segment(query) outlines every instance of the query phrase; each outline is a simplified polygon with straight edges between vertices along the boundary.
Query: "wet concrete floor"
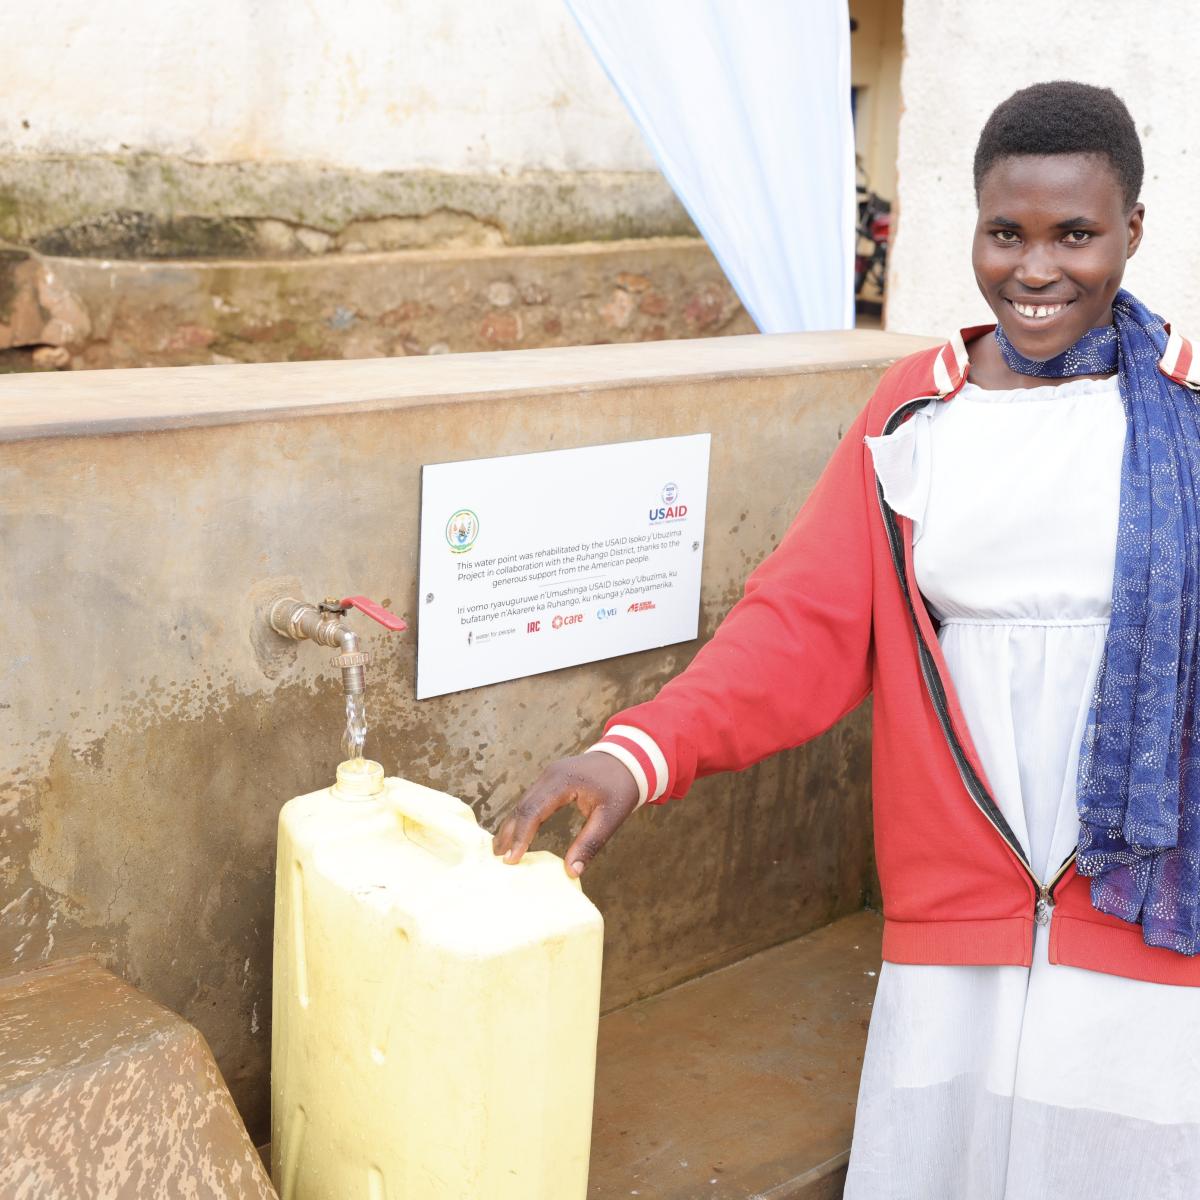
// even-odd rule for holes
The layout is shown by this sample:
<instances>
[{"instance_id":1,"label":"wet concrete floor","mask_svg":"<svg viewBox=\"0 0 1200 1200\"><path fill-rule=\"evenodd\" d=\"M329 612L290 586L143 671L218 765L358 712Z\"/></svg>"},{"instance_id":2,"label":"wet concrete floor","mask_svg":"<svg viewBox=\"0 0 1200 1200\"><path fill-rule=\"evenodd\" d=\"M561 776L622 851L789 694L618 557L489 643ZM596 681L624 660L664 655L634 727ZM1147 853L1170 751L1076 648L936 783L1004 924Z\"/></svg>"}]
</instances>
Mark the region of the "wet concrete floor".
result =
<instances>
[{"instance_id":1,"label":"wet concrete floor","mask_svg":"<svg viewBox=\"0 0 1200 1200\"><path fill-rule=\"evenodd\" d=\"M644 1200L827 1200L842 1195L863 1052L880 961L881 920L875 913L863 912L617 1011L601 1019L589 1199L598 1200L637 1196Z\"/></svg>"}]
</instances>

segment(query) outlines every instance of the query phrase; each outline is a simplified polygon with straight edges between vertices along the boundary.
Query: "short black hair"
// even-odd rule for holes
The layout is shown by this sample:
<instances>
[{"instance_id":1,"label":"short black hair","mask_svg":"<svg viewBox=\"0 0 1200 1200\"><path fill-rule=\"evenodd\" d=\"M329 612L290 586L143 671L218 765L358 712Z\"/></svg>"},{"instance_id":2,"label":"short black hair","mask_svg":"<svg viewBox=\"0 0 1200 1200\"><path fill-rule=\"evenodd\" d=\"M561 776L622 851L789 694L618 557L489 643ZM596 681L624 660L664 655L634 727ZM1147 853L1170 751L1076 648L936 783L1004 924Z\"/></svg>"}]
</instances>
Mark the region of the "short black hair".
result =
<instances>
[{"instance_id":1,"label":"short black hair","mask_svg":"<svg viewBox=\"0 0 1200 1200\"><path fill-rule=\"evenodd\" d=\"M991 113L980 135L974 158L974 182L977 202L984 177L999 160L1015 155L1099 154L1109 161L1121 187L1126 205L1130 207L1138 200L1144 173L1141 143L1131 114L1123 101L1112 90L1075 81L1063 80L1039 83L1015 92Z\"/></svg>"}]
</instances>

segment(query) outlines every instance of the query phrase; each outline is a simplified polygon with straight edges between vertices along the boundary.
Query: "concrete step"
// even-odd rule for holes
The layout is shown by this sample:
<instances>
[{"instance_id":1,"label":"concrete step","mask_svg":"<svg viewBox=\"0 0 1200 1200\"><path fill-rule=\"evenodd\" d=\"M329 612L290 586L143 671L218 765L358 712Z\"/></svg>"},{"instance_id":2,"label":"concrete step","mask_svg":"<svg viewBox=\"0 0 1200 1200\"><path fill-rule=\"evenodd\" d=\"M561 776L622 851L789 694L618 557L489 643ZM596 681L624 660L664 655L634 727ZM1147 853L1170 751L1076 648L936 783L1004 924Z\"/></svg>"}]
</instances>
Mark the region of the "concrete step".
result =
<instances>
[{"instance_id":1,"label":"concrete step","mask_svg":"<svg viewBox=\"0 0 1200 1200\"><path fill-rule=\"evenodd\" d=\"M860 1068L880 960L881 918L863 911L810 934L606 1015L601 1021L589 1198L605 1200L636 1196L644 1200L828 1200L841 1196L849 1151Z\"/></svg>"},{"instance_id":2,"label":"concrete step","mask_svg":"<svg viewBox=\"0 0 1200 1200\"><path fill-rule=\"evenodd\" d=\"M12 1200L158 1200L172 1196L197 1200L273 1200L275 1195L205 1041L198 1030L88 959L72 959L0 978L0 1197Z\"/></svg>"}]
</instances>

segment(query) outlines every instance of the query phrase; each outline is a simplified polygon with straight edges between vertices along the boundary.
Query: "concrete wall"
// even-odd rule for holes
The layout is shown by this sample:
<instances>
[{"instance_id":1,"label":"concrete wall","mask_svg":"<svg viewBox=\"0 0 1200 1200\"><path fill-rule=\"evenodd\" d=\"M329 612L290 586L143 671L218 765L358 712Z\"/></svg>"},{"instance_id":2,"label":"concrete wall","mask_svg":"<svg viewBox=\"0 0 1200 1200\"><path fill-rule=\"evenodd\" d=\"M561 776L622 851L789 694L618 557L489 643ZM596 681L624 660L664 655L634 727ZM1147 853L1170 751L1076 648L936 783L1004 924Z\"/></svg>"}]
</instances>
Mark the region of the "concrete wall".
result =
<instances>
[{"instance_id":1,"label":"concrete wall","mask_svg":"<svg viewBox=\"0 0 1200 1200\"><path fill-rule=\"evenodd\" d=\"M7 581L0 636L0 958L30 965L86 950L198 1025L207 1038L256 1137L266 1130L274 825L288 797L328 784L339 755L341 700L325 649L282 641L264 629L261 606L281 590L306 598L361 591L417 618L416 533L421 464L702 431L713 435L701 629L706 638L739 594L744 575L776 542L887 361L913 348L913 340L863 331L349 362L11 376L0 381L0 537ZM686 802L637 814L586 878L608 922L604 1004L614 1006L857 909L870 885L867 723L861 712L818 743L734 776L706 780ZM390 770L463 796L492 828L547 761L588 745L611 711L651 694L691 658L696 642L420 703L413 700L415 634L386 638L368 624L370 752ZM548 825L543 844L565 850L572 818L564 812Z\"/></svg>"},{"instance_id":2,"label":"concrete wall","mask_svg":"<svg viewBox=\"0 0 1200 1200\"><path fill-rule=\"evenodd\" d=\"M1184 328L1200 329L1200 245L1190 234L1200 117L1184 65L1200 56L1200 31L1193 6L1184 0L1165 0L1133 9L1117 0L1097 0L1083 16L1075 7L1036 0L1009 0L1003 5L931 0L904 0L904 57L899 152L899 223L889 268L886 326L895 331L943 335L963 325L991 319L970 272L970 244L976 216L971 167L976 139L991 109L1018 88L1045 79L1072 78L1113 88L1128 104L1142 137L1147 169L1143 197L1147 207L1145 239L1126 276L1127 285L1151 306Z\"/></svg>"}]
</instances>

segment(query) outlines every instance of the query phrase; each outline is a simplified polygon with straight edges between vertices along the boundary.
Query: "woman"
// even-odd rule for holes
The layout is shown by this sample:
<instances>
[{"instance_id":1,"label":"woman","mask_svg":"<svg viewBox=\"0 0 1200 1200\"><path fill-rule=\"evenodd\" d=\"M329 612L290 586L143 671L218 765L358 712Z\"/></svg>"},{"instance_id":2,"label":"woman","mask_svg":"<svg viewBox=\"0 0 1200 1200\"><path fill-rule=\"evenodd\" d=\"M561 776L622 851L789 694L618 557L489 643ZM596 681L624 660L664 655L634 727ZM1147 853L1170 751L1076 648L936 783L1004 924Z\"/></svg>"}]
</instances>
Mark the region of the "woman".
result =
<instances>
[{"instance_id":1,"label":"woman","mask_svg":"<svg viewBox=\"0 0 1200 1200\"><path fill-rule=\"evenodd\" d=\"M1162 1200L1200 1196L1200 773L1190 755L1200 736L1195 700L1200 529L1193 475L1200 467L1191 346L1119 287L1143 233L1141 145L1127 109L1111 91L1063 81L1018 91L989 117L976 150L975 278L998 321L894 365L839 448L783 542L749 579L745 595L693 663L652 701L615 716L594 751L550 766L495 836L495 850L515 862L547 815L574 801L588 818L566 859L576 875L637 806L684 794L696 776L741 767L821 733L872 692L875 831L885 922L882 969L867 1047L846 1196L859 1200L1024 1200L1049 1196Z\"/></svg>"}]
</instances>

